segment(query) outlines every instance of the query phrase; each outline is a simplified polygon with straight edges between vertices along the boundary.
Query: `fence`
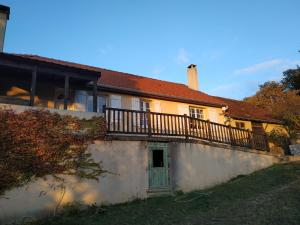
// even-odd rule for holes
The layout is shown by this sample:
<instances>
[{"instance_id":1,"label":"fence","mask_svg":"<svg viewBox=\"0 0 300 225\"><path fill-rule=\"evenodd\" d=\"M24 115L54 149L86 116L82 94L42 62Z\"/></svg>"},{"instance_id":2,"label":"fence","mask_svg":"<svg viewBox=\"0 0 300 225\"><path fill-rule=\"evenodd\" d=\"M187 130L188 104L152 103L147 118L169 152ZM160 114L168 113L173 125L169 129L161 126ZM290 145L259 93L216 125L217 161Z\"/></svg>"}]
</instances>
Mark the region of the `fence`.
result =
<instances>
[{"instance_id":1,"label":"fence","mask_svg":"<svg viewBox=\"0 0 300 225\"><path fill-rule=\"evenodd\" d=\"M175 137L189 139L197 139L228 144L235 146L238 146L268 151L269 149L267 138L265 134L257 134L250 131L208 121L194 118L186 115L181 115L169 114L146 111L129 110L125 109L110 108L106 108L107 132L113 134L131 134L148 136L167 137Z\"/></svg>"}]
</instances>

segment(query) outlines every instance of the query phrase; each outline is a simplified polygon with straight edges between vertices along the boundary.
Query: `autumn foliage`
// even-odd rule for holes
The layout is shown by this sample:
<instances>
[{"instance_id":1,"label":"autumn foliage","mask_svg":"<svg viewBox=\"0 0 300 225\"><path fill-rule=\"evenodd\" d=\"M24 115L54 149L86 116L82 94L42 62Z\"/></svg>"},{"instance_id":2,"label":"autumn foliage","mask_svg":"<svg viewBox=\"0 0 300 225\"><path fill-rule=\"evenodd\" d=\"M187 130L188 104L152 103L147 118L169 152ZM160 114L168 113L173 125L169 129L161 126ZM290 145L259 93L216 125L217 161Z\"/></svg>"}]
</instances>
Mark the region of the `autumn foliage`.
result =
<instances>
[{"instance_id":1,"label":"autumn foliage","mask_svg":"<svg viewBox=\"0 0 300 225\"><path fill-rule=\"evenodd\" d=\"M0 196L4 194L7 190L24 185L39 178L43 178L49 175L57 179L62 179L62 175L74 175L81 178L96 179L105 172L102 168L100 162L95 162L86 150L89 143L96 139L102 138L105 134L105 123L104 118L94 118L91 120L81 120L73 117L61 115L42 110L35 110L25 111L18 114L10 110L0 110Z\"/></svg>"}]
</instances>

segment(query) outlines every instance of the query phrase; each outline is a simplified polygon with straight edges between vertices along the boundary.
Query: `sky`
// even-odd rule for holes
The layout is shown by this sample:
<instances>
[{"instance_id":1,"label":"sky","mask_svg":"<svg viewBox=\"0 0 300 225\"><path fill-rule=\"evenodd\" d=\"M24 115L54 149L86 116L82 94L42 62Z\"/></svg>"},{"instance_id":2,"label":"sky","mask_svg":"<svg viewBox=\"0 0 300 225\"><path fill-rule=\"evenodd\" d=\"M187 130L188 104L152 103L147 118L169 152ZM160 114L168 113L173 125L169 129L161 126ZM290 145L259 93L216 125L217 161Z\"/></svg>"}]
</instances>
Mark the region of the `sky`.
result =
<instances>
[{"instance_id":1,"label":"sky","mask_svg":"<svg viewBox=\"0 0 300 225\"><path fill-rule=\"evenodd\" d=\"M198 69L199 83L200 90L212 95L240 99L254 94L258 89L258 85L270 80L280 81L284 70L296 67L300 62L300 4L299 0L168 0L43 0L0 0L0 3L11 7L11 16L7 26L4 52L34 54L69 61L180 83L187 83L186 69L189 64L196 64Z\"/></svg>"}]
</instances>

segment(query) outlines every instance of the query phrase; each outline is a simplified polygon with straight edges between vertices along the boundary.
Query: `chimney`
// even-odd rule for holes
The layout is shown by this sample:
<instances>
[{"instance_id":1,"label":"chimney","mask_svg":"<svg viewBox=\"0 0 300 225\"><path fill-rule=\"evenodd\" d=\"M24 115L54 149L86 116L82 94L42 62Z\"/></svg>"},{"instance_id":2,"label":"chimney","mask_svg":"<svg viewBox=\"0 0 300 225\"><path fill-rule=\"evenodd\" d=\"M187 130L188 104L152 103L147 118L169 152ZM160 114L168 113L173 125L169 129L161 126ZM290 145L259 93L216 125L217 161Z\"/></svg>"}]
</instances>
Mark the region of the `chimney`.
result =
<instances>
[{"instance_id":1,"label":"chimney","mask_svg":"<svg viewBox=\"0 0 300 225\"><path fill-rule=\"evenodd\" d=\"M198 83L198 77L197 66L193 64L192 64L188 66L187 69L188 83L188 87L194 90L199 90Z\"/></svg>"},{"instance_id":2,"label":"chimney","mask_svg":"<svg viewBox=\"0 0 300 225\"><path fill-rule=\"evenodd\" d=\"M4 45L5 35L7 20L9 20L10 10L10 8L6 6L2 5L0 5L0 53L3 52Z\"/></svg>"}]
</instances>

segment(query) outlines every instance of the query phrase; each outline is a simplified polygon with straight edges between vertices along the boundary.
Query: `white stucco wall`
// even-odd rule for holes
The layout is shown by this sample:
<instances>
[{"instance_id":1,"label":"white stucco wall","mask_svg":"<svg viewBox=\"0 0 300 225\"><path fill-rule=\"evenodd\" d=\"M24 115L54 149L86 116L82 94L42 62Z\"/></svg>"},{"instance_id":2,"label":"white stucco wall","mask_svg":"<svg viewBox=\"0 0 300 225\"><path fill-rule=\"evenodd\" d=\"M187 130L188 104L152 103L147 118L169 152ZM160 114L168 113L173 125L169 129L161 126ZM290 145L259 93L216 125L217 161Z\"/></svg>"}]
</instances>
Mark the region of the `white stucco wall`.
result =
<instances>
[{"instance_id":1,"label":"white stucco wall","mask_svg":"<svg viewBox=\"0 0 300 225\"><path fill-rule=\"evenodd\" d=\"M95 160L103 162L103 168L114 174L106 174L105 177L101 177L99 182L86 180L80 181L71 177L68 178L66 193L61 204L74 201L80 201L87 204L98 203L112 204L130 201L134 199L148 197L148 143L145 141L98 141L94 144L89 146L89 151L91 151ZM259 154L200 144L180 143L171 143L168 145L171 159L171 174L173 189L186 191L201 189L225 182L238 175L243 174L248 174L256 170L270 166L278 160L275 156ZM54 183L49 180L38 180L38 181L25 187L12 190L6 193L7 199L0 199L0 223L11 219L37 215L44 211L51 212L56 207L61 195L61 190L54 191L48 187ZM47 194L39 196L41 191L47 191Z\"/></svg>"},{"instance_id":2,"label":"white stucco wall","mask_svg":"<svg viewBox=\"0 0 300 225\"><path fill-rule=\"evenodd\" d=\"M147 169L148 161L147 142L139 141L132 141L128 142L120 141L98 141L94 144L89 146L89 150L92 152L93 156L96 161L102 161L104 169L109 171L114 174L107 174L99 179L99 183L95 181L89 181L85 180L81 181L73 178L67 178L67 189L62 204L74 201L80 201L87 204L91 204L97 202L98 204L105 203L117 203L130 201L134 199L147 197L148 181ZM49 180L38 180L38 181L25 187L12 190L6 194L7 199L0 199L0 225L2 220L7 220L13 218L19 218L25 216L32 216L39 214L43 211L53 211L57 204L62 193L60 189L54 191L48 187L54 183ZM48 191L46 195L39 196L41 191Z\"/></svg>"},{"instance_id":3,"label":"white stucco wall","mask_svg":"<svg viewBox=\"0 0 300 225\"><path fill-rule=\"evenodd\" d=\"M185 192L207 188L228 181L236 176L249 174L257 170L270 166L278 161L278 158L274 156L264 154L260 154L218 147L209 146L209 145L186 143L170 143L172 174L173 189L181 190Z\"/></svg>"}]
</instances>

